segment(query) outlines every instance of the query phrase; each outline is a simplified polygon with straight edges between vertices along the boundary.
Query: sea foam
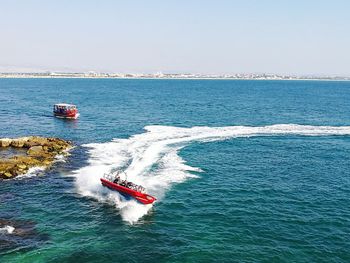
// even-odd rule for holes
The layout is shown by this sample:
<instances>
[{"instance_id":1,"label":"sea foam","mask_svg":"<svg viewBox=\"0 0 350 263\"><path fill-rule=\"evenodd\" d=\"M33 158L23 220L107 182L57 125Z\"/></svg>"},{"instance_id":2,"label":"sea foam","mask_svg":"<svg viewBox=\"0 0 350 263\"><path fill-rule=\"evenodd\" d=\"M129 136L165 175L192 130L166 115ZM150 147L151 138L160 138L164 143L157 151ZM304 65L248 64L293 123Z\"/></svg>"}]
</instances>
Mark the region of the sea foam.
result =
<instances>
[{"instance_id":1,"label":"sea foam","mask_svg":"<svg viewBox=\"0 0 350 263\"><path fill-rule=\"evenodd\" d=\"M0 227L0 234L12 234L14 232L15 228L13 226L7 225L3 227Z\"/></svg>"},{"instance_id":2,"label":"sea foam","mask_svg":"<svg viewBox=\"0 0 350 263\"><path fill-rule=\"evenodd\" d=\"M159 203L163 199L167 190L175 183L180 183L191 177L196 177L193 172L201 172L199 168L188 166L178 154L180 149L194 142L207 142L230 139L239 137L289 135L315 136L350 135L350 126L337 127L333 126L318 126L287 124L279 124L259 127L239 126L215 127L199 127L186 128L167 126L145 126L145 133L134 135L127 139L115 139L110 142L102 143L93 143L82 146L87 148L89 154L88 165L74 172L76 179L76 189L81 195L92 197L102 202L108 202L115 205L120 211L123 220L132 224L136 222L151 209L152 205L145 206L133 200L127 200L121 195L102 186L99 179L105 174L114 169L123 169L128 175L128 180L144 186L149 194L156 196Z\"/></svg>"}]
</instances>

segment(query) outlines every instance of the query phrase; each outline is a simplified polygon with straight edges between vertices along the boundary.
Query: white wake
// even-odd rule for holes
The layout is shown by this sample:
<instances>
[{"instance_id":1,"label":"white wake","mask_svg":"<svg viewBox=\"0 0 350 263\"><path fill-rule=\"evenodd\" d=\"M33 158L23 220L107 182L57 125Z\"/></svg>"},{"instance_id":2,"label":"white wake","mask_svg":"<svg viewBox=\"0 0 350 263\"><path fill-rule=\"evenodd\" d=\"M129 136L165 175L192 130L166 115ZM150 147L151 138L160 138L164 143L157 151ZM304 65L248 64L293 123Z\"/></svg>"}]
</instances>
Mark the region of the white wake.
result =
<instances>
[{"instance_id":1,"label":"white wake","mask_svg":"<svg viewBox=\"0 0 350 263\"><path fill-rule=\"evenodd\" d=\"M134 135L127 139L115 139L111 142L87 144L83 146L88 148L89 158L87 166L75 171L77 191L82 195L93 197L100 201L113 203L120 211L123 220L132 223L136 222L149 211L152 205L145 206L133 200L127 200L116 192L101 186L99 179L105 174L113 169L124 169L128 175L128 180L144 186L149 194L156 196L159 202L172 184L182 182L190 177L196 177L192 172L202 170L186 165L185 161L177 154L179 150L193 142L206 142L223 140L240 137L284 135L325 136L337 135L341 136L350 135L350 126L335 127L331 126L315 126L288 124L280 124L260 127L239 126L217 127L199 127L185 128L166 126L145 126L146 133Z\"/></svg>"}]
</instances>

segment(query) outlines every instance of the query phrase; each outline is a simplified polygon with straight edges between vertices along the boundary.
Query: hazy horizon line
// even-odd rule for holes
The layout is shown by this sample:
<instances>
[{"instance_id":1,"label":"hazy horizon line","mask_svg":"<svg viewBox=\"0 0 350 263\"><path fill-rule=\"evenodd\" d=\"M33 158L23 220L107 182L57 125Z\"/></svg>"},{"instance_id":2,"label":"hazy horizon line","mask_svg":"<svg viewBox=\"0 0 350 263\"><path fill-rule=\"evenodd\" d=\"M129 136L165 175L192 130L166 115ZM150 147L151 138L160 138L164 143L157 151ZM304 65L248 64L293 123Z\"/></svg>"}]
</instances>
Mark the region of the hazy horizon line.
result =
<instances>
[{"instance_id":1,"label":"hazy horizon line","mask_svg":"<svg viewBox=\"0 0 350 263\"><path fill-rule=\"evenodd\" d=\"M135 75L158 75L162 74L167 75L196 75L209 76L242 75L265 75L288 76L301 77L305 76L322 77L340 77L349 78L350 76L341 74L331 73L292 73L266 72L262 71L256 72L201 72L179 71L164 71L160 70L156 71L115 71L105 70L107 71L99 70L54 70L50 69L30 70L13 70L9 71L0 69L0 74L99 74L104 75L111 74L124 75L128 74Z\"/></svg>"},{"instance_id":2,"label":"hazy horizon line","mask_svg":"<svg viewBox=\"0 0 350 263\"><path fill-rule=\"evenodd\" d=\"M348 81L350 80L350 76L332 75L305 75L307 74L299 75L293 75L273 73L246 73L214 74L184 72L180 73L164 73L160 72L154 73L120 73L116 72L112 73L91 71L85 72L62 72L54 71L32 72L0 72L0 78L114 78L121 79L125 78L130 79L222 79L261 80L333 80L340 80Z\"/></svg>"}]
</instances>

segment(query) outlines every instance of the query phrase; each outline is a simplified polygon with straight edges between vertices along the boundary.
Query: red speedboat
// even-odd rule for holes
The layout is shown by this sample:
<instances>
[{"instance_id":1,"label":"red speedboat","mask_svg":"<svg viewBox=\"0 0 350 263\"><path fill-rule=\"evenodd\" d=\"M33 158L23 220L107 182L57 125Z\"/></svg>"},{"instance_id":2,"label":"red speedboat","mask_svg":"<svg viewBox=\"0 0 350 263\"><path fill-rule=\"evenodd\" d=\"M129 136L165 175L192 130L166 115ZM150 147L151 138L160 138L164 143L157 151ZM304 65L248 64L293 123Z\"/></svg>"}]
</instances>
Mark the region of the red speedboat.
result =
<instances>
[{"instance_id":1,"label":"red speedboat","mask_svg":"<svg viewBox=\"0 0 350 263\"><path fill-rule=\"evenodd\" d=\"M74 119L78 118L79 114L76 106L72 104L69 104L61 103L59 104L55 104L53 110L54 116L61 118Z\"/></svg>"},{"instance_id":2,"label":"red speedboat","mask_svg":"<svg viewBox=\"0 0 350 263\"><path fill-rule=\"evenodd\" d=\"M105 178L100 178L102 185L107 187L113 190L115 190L119 192L124 195L130 196L134 198L143 204L152 204L156 199L156 198L143 192L144 190L145 189L141 186L136 185L126 181L119 180L119 177L115 178L117 179L112 180Z\"/></svg>"}]
</instances>

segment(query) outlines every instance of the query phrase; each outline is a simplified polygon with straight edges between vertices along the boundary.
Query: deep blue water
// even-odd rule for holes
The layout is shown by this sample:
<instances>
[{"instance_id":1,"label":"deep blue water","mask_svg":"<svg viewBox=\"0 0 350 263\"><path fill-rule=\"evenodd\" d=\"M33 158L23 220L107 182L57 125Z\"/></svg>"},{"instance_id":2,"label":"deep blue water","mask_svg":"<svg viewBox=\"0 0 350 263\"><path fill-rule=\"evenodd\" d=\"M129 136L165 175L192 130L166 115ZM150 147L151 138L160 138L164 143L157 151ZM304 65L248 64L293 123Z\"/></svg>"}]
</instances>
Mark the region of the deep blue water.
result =
<instances>
[{"instance_id":1,"label":"deep blue water","mask_svg":"<svg viewBox=\"0 0 350 263\"><path fill-rule=\"evenodd\" d=\"M7 219L16 227L29 229L28 233L20 236L0 233L0 262L327 262L350 262L350 82L302 81L165 80L65 79L0 79L0 138L33 135L60 137L72 141L76 146L64 162L57 162L50 170L15 180L0 181L0 219ZM134 171L135 179L142 180L159 200L146 214L131 224L127 219L135 213L115 205L98 186L87 184L114 163ZM52 117L52 105L59 102L71 102L77 104L81 115L78 120L68 121ZM245 134L237 133L235 126L246 126L249 132ZM281 132L273 132L274 124L287 124ZM268 131L258 135L254 127L265 127ZM345 131L341 136L333 131L344 126ZM327 137L318 126L331 126L325 128L329 133ZM315 130L317 134L307 135L308 129ZM214 130L207 127L225 127Z\"/></svg>"}]
</instances>

